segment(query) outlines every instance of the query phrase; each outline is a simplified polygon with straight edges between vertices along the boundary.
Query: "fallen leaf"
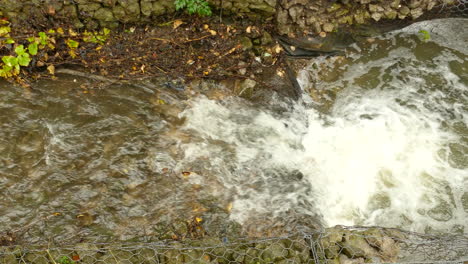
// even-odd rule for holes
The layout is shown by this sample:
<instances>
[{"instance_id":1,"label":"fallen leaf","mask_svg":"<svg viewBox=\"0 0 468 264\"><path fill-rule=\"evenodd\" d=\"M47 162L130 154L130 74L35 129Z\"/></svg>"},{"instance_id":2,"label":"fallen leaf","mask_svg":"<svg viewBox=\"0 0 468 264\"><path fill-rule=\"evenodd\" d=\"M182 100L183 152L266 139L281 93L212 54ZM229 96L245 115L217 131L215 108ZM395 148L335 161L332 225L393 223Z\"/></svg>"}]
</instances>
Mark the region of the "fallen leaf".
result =
<instances>
[{"instance_id":1,"label":"fallen leaf","mask_svg":"<svg viewBox=\"0 0 468 264\"><path fill-rule=\"evenodd\" d=\"M252 29L251 31L252 27L250 26L249 25L246 29L246 33L251 33Z\"/></svg>"},{"instance_id":2,"label":"fallen leaf","mask_svg":"<svg viewBox=\"0 0 468 264\"><path fill-rule=\"evenodd\" d=\"M217 35L217 32L214 30L209 30L210 34L213 36Z\"/></svg>"},{"instance_id":3,"label":"fallen leaf","mask_svg":"<svg viewBox=\"0 0 468 264\"><path fill-rule=\"evenodd\" d=\"M203 221L203 219L199 217L195 217L196 222L199 223Z\"/></svg>"},{"instance_id":4,"label":"fallen leaf","mask_svg":"<svg viewBox=\"0 0 468 264\"><path fill-rule=\"evenodd\" d=\"M183 174L182 175L185 177L186 177L190 176L191 172L185 171L181 173Z\"/></svg>"},{"instance_id":5,"label":"fallen leaf","mask_svg":"<svg viewBox=\"0 0 468 264\"><path fill-rule=\"evenodd\" d=\"M185 23L181 20L179 19L178 19L174 21L173 24L173 29L176 29L183 24Z\"/></svg>"},{"instance_id":6,"label":"fallen leaf","mask_svg":"<svg viewBox=\"0 0 468 264\"><path fill-rule=\"evenodd\" d=\"M69 29L69 35L73 37L78 35L73 29Z\"/></svg>"},{"instance_id":7,"label":"fallen leaf","mask_svg":"<svg viewBox=\"0 0 468 264\"><path fill-rule=\"evenodd\" d=\"M227 205L226 210L228 213L231 212L233 206L232 202L231 202Z\"/></svg>"},{"instance_id":8,"label":"fallen leaf","mask_svg":"<svg viewBox=\"0 0 468 264\"><path fill-rule=\"evenodd\" d=\"M53 65L49 65L47 68L48 72L52 75L56 74L55 73L55 66Z\"/></svg>"}]
</instances>

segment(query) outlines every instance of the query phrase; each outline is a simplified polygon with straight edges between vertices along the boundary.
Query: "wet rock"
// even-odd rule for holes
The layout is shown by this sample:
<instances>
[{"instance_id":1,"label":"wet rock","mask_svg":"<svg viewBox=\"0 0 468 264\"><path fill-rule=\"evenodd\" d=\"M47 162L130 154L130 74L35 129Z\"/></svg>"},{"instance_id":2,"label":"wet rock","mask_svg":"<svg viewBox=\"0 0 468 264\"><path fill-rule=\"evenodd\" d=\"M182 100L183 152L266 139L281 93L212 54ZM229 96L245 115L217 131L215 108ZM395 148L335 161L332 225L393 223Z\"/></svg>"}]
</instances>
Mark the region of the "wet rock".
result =
<instances>
[{"instance_id":1,"label":"wet rock","mask_svg":"<svg viewBox=\"0 0 468 264\"><path fill-rule=\"evenodd\" d=\"M441 200L440 200L437 206L436 206L428 211L428 216L435 220L443 222L450 221L448 220L452 219L453 215L452 211L450 210L450 206L448 202Z\"/></svg>"},{"instance_id":2,"label":"wet rock","mask_svg":"<svg viewBox=\"0 0 468 264\"><path fill-rule=\"evenodd\" d=\"M369 245L366 240L364 236L359 234L355 234L347 233L349 234L344 234L343 238L343 242L340 243L343 249L343 253L347 256L351 258L378 256L378 251Z\"/></svg>"},{"instance_id":3,"label":"wet rock","mask_svg":"<svg viewBox=\"0 0 468 264\"><path fill-rule=\"evenodd\" d=\"M462 196L461 198L462 204L464 211L468 213L468 192L465 192Z\"/></svg>"},{"instance_id":4,"label":"wet rock","mask_svg":"<svg viewBox=\"0 0 468 264\"><path fill-rule=\"evenodd\" d=\"M264 261L269 262L273 261L276 262L281 260L285 260L288 256L289 253L284 244L279 243L274 243L262 249L262 253L261 256ZM261 248L260 245L257 245L256 248Z\"/></svg>"},{"instance_id":5,"label":"wet rock","mask_svg":"<svg viewBox=\"0 0 468 264\"><path fill-rule=\"evenodd\" d=\"M254 80L250 79L246 79L242 81L241 81L239 86L237 88L236 86L235 92L237 95L245 98L249 98L253 95L254 89L257 84L258 83Z\"/></svg>"}]
</instances>

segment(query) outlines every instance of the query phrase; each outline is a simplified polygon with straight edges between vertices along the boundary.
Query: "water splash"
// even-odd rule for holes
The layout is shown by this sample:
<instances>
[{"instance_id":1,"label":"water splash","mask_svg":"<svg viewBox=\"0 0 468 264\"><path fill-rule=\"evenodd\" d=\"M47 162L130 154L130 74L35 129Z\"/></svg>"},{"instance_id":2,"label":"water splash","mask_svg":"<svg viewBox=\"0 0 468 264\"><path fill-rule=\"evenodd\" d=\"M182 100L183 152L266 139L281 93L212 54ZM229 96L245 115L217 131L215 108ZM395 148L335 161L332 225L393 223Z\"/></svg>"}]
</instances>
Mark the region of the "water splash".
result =
<instances>
[{"instance_id":1,"label":"water splash","mask_svg":"<svg viewBox=\"0 0 468 264\"><path fill-rule=\"evenodd\" d=\"M467 191L468 173L468 111L466 104L468 98L466 54L431 42L426 44L413 36L399 35L358 46L362 53L349 54L348 59L352 62L342 69L340 79L327 82L315 82L315 90L341 90L328 111L322 112L296 104L276 102L289 110L281 114L235 99L216 102L203 98L195 99L192 106L183 113L187 120L184 128L194 135L195 141L180 146L185 152L186 162L203 170L206 183L219 182L226 188L217 194L233 200L232 218L245 224L251 218L261 214L286 218L294 213L319 218L324 225L330 226L338 224L354 225L358 224L397 227L423 232L435 231L468 232L468 195ZM314 66L306 71L316 77L319 73Z\"/></svg>"}]
</instances>

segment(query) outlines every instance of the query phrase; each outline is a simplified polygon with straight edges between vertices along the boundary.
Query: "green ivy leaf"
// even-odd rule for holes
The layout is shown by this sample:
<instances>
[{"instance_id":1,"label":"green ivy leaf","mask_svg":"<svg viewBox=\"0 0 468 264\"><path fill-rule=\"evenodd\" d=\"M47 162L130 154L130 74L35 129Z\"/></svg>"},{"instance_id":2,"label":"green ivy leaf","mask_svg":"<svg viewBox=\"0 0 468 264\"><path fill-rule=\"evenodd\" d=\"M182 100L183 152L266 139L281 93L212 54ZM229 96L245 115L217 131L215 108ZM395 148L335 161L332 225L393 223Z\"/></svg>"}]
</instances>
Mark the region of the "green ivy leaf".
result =
<instances>
[{"instance_id":1,"label":"green ivy leaf","mask_svg":"<svg viewBox=\"0 0 468 264\"><path fill-rule=\"evenodd\" d=\"M18 64L18 61L16 57L12 56L4 56L3 58L2 56L2 61L4 62L6 66L11 67L12 67Z\"/></svg>"},{"instance_id":2,"label":"green ivy leaf","mask_svg":"<svg viewBox=\"0 0 468 264\"><path fill-rule=\"evenodd\" d=\"M25 53L25 50L23 45L18 45L15 49L15 53L19 55L19 56Z\"/></svg>"},{"instance_id":3,"label":"green ivy leaf","mask_svg":"<svg viewBox=\"0 0 468 264\"><path fill-rule=\"evenodd\" d=\"M22 66L28 66L31 60L28 53L24 53L24 54L18 57L18 64Z\"/></svg>"},{"instance_id":4,"label":"green ivy leaf","mask_svg":"<svg viewBox=\"0 0 468 264\"><path fill-rule=\"evenodd\" d=\"M39 36L41 45L45 45L47 44L47 40L48 38L45 32L39 32L38 34Z\"/></svg>"},{"instance_id":5,"label":"green ivy leaf","mask_svg":"<svg viewBox=\"0 0 468 264\"><path fill-rule=\"evenodd\" d=\"M38 44L34 42L34 43L29 44L28 48L29 54L34 55L36 55L38 51Z\"/></svg>"}]
</instances>

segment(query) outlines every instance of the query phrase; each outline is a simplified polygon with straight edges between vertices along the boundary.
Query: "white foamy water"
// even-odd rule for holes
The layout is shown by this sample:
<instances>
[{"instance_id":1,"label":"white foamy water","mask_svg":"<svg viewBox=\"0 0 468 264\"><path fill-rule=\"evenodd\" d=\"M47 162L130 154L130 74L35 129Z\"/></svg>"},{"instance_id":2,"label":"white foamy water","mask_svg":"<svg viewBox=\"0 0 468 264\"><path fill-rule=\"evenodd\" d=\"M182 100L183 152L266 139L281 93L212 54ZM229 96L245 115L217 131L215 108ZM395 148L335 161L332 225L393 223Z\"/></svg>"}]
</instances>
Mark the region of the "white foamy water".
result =
<instances>
[{"instance_id":1,"label":"white foamy water","mask_svg":"<svg viewBox=\"0 0 468 264\"><path fill-rule=\"evenodd\" d=\"M289 110L281 112L260 108L239 99L230 99L218 102L202 98L195 99L192 106L183 113L187 120L184 128L194 136L193 142L181 145L185 152L186 159L183 166L191 166L205 177L205 184L216 182L224 187L215 195L234 201L230 217L242 223L258 215L289 217L304 215L320 220L325 226L342 225L377 225L389 227L398 227L421 232L439 231L468 232L468 111L467 107L468 91L467 54L448 47L443 47L433 42L425 43L413 37L403 35L359 47L360 53L353 52L348 56L351 63L345 66L339 80L331 82L315 82L315 88L321 90L341 89L330 110L322 113L310 107L276 99L271 103ZM320 74L312 66L301 74L304 87Z\"/></svg>"}]
</instances>

